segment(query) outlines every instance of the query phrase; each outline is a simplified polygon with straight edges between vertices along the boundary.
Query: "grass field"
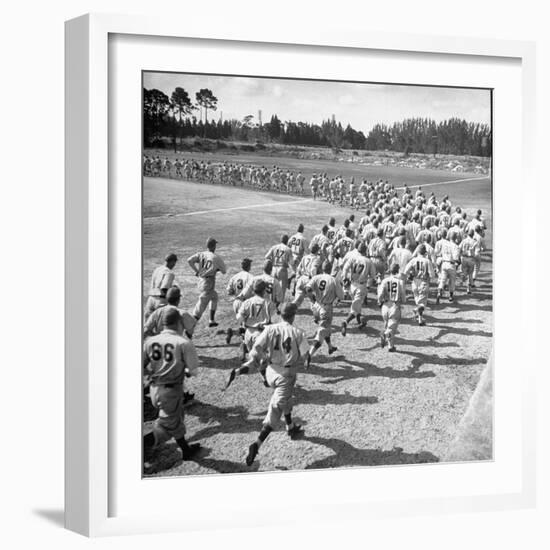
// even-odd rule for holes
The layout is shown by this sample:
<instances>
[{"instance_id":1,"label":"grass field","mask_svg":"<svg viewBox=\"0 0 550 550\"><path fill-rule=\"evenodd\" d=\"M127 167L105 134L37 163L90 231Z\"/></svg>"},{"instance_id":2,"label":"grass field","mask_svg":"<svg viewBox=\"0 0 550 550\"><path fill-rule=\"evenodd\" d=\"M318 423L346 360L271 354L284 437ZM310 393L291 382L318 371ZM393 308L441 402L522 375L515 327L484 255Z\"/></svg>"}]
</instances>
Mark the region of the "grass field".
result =
<instances>
[{"instance_id":1,"label":"grass field","mask_svg":"<svg viewBox=\"0 0 550 550\"><path fill-rule=\"evenodd\" d=\"M231 163L248 164L270 167L275 165L284 169L289 169L302 172L306 178L306 184L312 173L327 173L329 177L340 174L347 182L353 175L358 184L364 176L370 181L379 178L387 179L396 185L401 185L405 183L412 185L421 185L428 182L453 181L459 179L479 178L483 176L473 172L464 172L456 173L435 169L422 169L391 166L367 166L353 162L339 162L331 160L313 159L297 159L289 157L283 157L263 156L258 153L241 153L237 155L229 155L218 152L180 152L176 154L169 150L146 150L146 154L158 155L162 158L167 157L172 160L179 159L189 159L209 161L213 163L227 162Z\"/></svg>"},{"instance_id":2,"label":"grass field","mask_svg":"<svg viewBox=\"0 0 550 550\"><path fill-rule=\"evenodd\" d=\"M412 298L405 307L397 339L397 353L391 354L379 347L378 336L382 323L372 290L369 294L368 326L365 332L352 327L345 339L337 332L332 341L340 350L329 358L325 347L315 356L313 368L298 375L294 416L305 427L305 438L291 442L282 430L273 433L262 448L252 469L243 464L246 451L258 432L271 394L257 375L239 377L227 392L221 392L230 369L238 364L238 343L226 345L224 335L207 328L206 313L193 336L201 362L201 373L187 385L196 395L197 402L187 410L186 423L190 441L200 441L204 448L196 461L182 462L175 443L169 444L157 455L153 475L165 476L227 472L263 471L437 462L445 457L488 358L492 340L492 286L491 179L473 179L474 175L378 167L366 173L371 180L380 177L395 184L430 185L437 195L446 194L470 214L481 207L489 227L487 246L475 295L467 296L459 289L456 303L431 304L426 315L428 325L419 328L412 317ZM204 248L207 237L213 235L219 240L217 252L225 259L229 273L218 277L217 287L221 298L217 318L222 328L236 325L230 303L223 299L228 278L239 270L241 258L249 255L253 260L252 273L259 274L264 253L285 233L292 233L302 221L308 240L333 215L339 226L351 211L307 198L157 178L144 178L143 286L145 295L152 270L173 250L180 259L174 270L184 291L182 307L191 310L197 298L196 281L185 261L189 255ZM295 322L311 338L316 328L305 304ZM350 175L340 163L321 168L317 162L315 170ZM335 308L335 328L348 313L347 303ZM306 173L313 171L310 166L299 166ZM462 177L469 181L445 184ZM295 161L291 166L295 169L304 161ZM294 161L283 158L279 165Z\"/></svg>"}]
</instances>

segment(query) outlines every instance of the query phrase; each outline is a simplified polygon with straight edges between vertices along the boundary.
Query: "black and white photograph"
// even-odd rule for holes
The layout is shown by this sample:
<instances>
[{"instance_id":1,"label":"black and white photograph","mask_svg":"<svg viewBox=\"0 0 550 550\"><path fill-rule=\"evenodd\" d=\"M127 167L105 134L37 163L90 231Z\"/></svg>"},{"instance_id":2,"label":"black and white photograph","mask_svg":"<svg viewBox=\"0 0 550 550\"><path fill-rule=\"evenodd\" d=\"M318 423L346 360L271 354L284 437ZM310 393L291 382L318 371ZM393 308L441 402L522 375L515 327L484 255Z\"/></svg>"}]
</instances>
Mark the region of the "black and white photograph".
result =
<instances>
[{"instance_id":1,"label":"black and white photograph","mask_svg":"<svg viewBox=\"0 0 550 550\"><path fill-rule=\"evenodd\" d=\"M157 477L426 464L493 460L493 268L492 89L363 82L334 81L142 71L142 144L143 476Z\"/></svg>"}]
</instances>

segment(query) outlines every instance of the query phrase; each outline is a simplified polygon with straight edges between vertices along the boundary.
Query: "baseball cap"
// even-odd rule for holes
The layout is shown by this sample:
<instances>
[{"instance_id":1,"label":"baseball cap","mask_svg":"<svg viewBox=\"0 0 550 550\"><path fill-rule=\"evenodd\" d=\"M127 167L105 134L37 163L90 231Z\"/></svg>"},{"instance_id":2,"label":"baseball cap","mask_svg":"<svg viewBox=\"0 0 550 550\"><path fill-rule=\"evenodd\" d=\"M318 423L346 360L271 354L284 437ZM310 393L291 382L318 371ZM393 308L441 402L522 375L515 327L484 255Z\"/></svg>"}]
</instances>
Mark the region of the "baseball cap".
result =
<instances>
[{"instance_id":1,"label":"baseball cap","mask_svg":"<svg viewBox=\"0 0 550 550\"><path fill-rule=\"evenodd\" d=\"M165 258L165 262L176 262L177 260L178 259L176 254L172 253L169 253Z\"/></svg>"},{"instance_id":2,"label":"baseball cap","mask_svg":"<svg viewBox=\"0 0 550 550\"><path fill-rule=\"evenodd\" d=\"M329 260L325 260L322 265L323 272L326 273L330 273L332 269L332 265L330 261Z\"/></svg>"},{"instance_id":3,"label":"baseball cap","mask_svg":"<svg viewBox=\"0 0 550 550\"><path fill-rule=\"evenodd\" d=\"M261 294L265 291L267 286L265 281L259 279L254 282L254 284L253 289L256 294Z\"/></svg>"},{"instance_id":4,"label":"baseball cap","mask_svg":"<svg viewBox=\"0 0 550 550\"><path fill-rule=\"evenodd\" d=\"M287 302L282 305L281 310L281 316L283 319L287 319L292 317L296 315L297 309L297 305L291 302Z\"/></svg>"},{"instance_id":5,"label":"baseball cap","mask_svg":"<svg viewBox=\"0 0 550 550\"><path fill-rule=\"evenodd\" d=\"M181 297L181 292L179 288L177 287L172 287L167 290L166 297L166 298L169 302L172 299L176 299Z\"/></svg>"},{"instance_id":6,"label":"baseball cap","mask_svg":"<svg viewBox=\"0 0 550 550\"><path fill-rule=\"evenodd\" d=\"M163 325L166 326L172 326L177 324L180 319L180 315L179 311L175 308L171 308L167 310L163 317Z\"/></svg>"},{"instance_id":7,"label":"baseball cap","mask_svg":"<svg viewBox=\"0 0 550 550\"><path fill-rule=\"evenodd\" d=\"M241 265L242 268L249 267L250 267L252 263L252 259L251 259L247 257L242 260Z\"/></svg>"},{"instance_id":8,"label":"baseball cap","mask_svg":"<svg viewBox=\"0 0 550 550\"><path fill-rule=\"evenodd\" d=\"M209 247L213 245L217 244L218 241L214 238L212 237L210 237L207 239L206 246Z\"/></svg>"}]
</instances>

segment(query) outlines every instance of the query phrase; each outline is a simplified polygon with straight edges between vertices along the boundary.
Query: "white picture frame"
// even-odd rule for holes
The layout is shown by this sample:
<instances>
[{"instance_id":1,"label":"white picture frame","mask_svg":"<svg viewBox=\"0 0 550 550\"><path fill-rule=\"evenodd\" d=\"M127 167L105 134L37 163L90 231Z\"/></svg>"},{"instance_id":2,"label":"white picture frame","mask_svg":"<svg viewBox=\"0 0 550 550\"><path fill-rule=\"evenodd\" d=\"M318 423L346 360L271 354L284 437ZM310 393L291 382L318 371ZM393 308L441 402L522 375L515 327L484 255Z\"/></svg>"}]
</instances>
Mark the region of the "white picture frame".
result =
<instances>
[{"instance_id":1,"label":"white picture frame","mask_svg":"<svg viewBox=\"0 0 550 550\"><path fill-rule=\"evenodd\" d=\"M112 428L113 400L111 377L117 363L109 342L115 321L109 305L113 266L112 240L120 200L116 207L109 179L115 176L108 150L115 114L108 109L114 80L109 55L109 42L114 36L132 37L133 42L155 37L214 41L218 47L233 43L247 43L251 49L281 46L291 49L386 52L403 56L420 54L439 63L458 59L498 66L507 63L514 65L520 84L517 108L521 110L521 133L513 139L522 147L513 174L521 178L523 194L518 199L525 206L527 190L532 198L537 195L533 172L535 113L535 44L527 42L385 33L311 27L276 29L237 29L216 21L194 22L191 30L172 20L158 18L101 14L83 16L66 23L66 438L65 465L66 470L65 513L66 528L85 535L96 536L204 529L223 526L246 526L285 522L269 512L282 504L278 495L261 510L241 510L220 501L205 514L155 515L113 511L112 492L116 467L113 452L122 430ZM324 476L333 506L330 510L313 493L298 504L310 503L301 513L302 522L382 516L521 508L535 505L535 351L526 346L522 351L523 364L521 368L517 412L518 428L509 446L518 448L517 459L497 474L517 481L512 488L483 489L443 496L416 488L407 496L373 500L362 494L344 495L331 488L333 482L354 485L361 474L358 470L343 471L337 479L331 472L276 474L278 484L295 483L299 476L315 484ZM534 245L523 230L516 243L526 264ZM187 481L188 485L213 491L221 476ZM529 318L518 304L517 342L526 333ZM440 465L432 484L453 476L457 465ZM495 217L511 206L504 189L494 203ZM374 473L380 476L398 475L401 483L420 469L401 467L398 474ZM496 148L501 126L498 97L494 122ZM181 491L183 480L143 481L163 485L162 490L171 491L167 484L176 484ZM534 300L534 290L522 284L521 301ZM245 487L252 488L251 477L231 476ZM270 473L253 482L269 490ZM498 181L506 182L506 176L500 174L497 160L494 174ZM502 314L498 291L495 295L495 313ZM491 468L495 469L506 458L497 454ZM505 368L501 383L497 378L497 396L507 377ZM499 366L510 360L503 354L495 360ZM480 478L491 474L478 463ZM501 276L496 259L497 282ZM501 341L507 340L503 328ZM518 275L523 282L527 273ZM499 425L498 406L495 421Z\"/></svg>"}]
</instances>

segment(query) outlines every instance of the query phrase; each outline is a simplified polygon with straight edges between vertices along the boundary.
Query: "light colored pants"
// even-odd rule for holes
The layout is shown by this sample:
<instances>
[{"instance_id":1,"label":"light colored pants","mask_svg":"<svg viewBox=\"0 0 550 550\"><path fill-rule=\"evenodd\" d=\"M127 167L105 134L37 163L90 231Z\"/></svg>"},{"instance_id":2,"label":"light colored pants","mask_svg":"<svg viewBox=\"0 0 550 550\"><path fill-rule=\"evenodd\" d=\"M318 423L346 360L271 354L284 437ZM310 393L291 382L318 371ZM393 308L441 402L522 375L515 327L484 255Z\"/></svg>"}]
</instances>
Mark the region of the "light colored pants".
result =
<instances>
[{"instance_id":1,"label":"light colored pants","mask_svg":"<svg viewBox=\"0 0 550 550\"><path fill-rule=\"evenodd\" d=\"M247 327L245 332L244 339L244 343L248 351L252 350L252 348L257 338L263 331L258 328L251 328Z\"/></svg>"},{"instance_id":2,"label":"light colored pants","mask_svg":"<svg viewBox=\"0 0 550 550\"><path fill-rule=\"evenodd\" d=\"M202 291L195 306L193 310L193 316L199 320L206 309L210 302L210 310L216 310L218 301L218 294L214 289L209 291Z\"/></svg>"},{"instance_id":3,"label":"light colored pants","mask_svg":"<svg viewBox=\"0 0 550 550\"><path fill-rule=\"evenodd\" d=\"M233 312L234 310L235 315L237 315L241 306L243 303L243 301L239 299L235 299L232 304Z\"/></svg>"},{"instance_id":4,"label":"light colored pants","mask_svg":"<svg viewBox=\"0 0 550 550\"><path fill-rule=\"evenodd\" d=\"M393 339L397 331L398 325L401 319L401 307L399 304L392 302L387 302L383 304L381 311L384 324L384 331L386 335L389 339L391 344L393 344Z\"/></svg>"},{"instance_id":5,"label":"light colored pants","mask_svg":"<svg viewBox=\"0 0 550 550\"><path fill-rule=\"evenodd\" d=\"M150 387L150 396L153 406L158 410L159 416L155 421L153 427L153 432L155 439L155 447L169 440L173 437L177 439L184 437L186 432L184 421L183 394L183 384L176 384L172 389L162 385L158 386L153 384Z\"/></svg>"},{"instance_id":6,"label":"light colored pants","mask_svg":"<svg viewBox=\"0 0 550 550\"><path fill-rule=\"evenodd\" d=\"M439 282L438 287L440 290L444 289L445 285L448 284L449 290L450 292L454 292L456 284L456 270L454 264L447 262L443 262L441 266L439 277Z\"/></svg>"},{"instance_id":7,"label":"light colored pants","mask_svg":"<svg viewBox=\"0 0 550 550\"><path fill-rule=\"evenodd\" d=\"M295 297L293 301L294 304L299 307L307 295L306 291L306 287L310 280L308 276L302 276L297 279L296 285L296 290Z\"/></svg>"},{"instance_id":8,"label":"light colored pants","mask_svg":"<svg viewBox=\"0 0 550 550\"><path fill-rule=\"evenodd\" d=\"M314 340L320 343L326 338L331 335L331 329L333 314L333 309L332 304L327 305L317 302L312 305L312 310L313 316L319 327L315 335Z\"/></svg>"},{"instance_id":9,"label":"light colored pants","mask_svg":"<svg viewBox=\"0 0 550 550\"><path fill-rule=\"evenodd\" d=\"M291 413L293 405L292 395L296 381L296 375L283 376L270 367L266 368L266 378L269 385L274 390L270 400L267 413L264 421L264 425L268 425L275 429L282 416Z\"/></svg>"},{"instance_id":10,"label":"light colored pants","mask_svg":"<svg viewBox=\"0 0 550 550\"><path fill-rule=\"evenodd\" d=\"M466 284L471 287L474 278L474 274L476 271L476 263L474 257L463 257L462 262L462 277L463 281L468 283Z\"/></svg>"},{"instance_id":11,"label":"light colored pants","mask_svg":"<svg viewBox=\"0 0 550 550\"><path fill-rule=\"evenodd\" d=\"M288 268L284 267L274 267L272 275L276 279L281 283L282 291L282 302L286 301L285 300L286 291L288 287Z\"/></svg>"},{"instance_id":12,"label":"light colored pants","mask_svg":"<svg viewBox=\"0 0 550 550\"><path fill-rule=\"evenodd\" d=\"M425 280L417 278L414 278L411 286L414 299L417 306L427 306L428 297L429 291L429 282Z\"/></svg>"},{"instance_id":13,"label":"light colored pants","mask_svg":"<svg viewBox=\"0 0 550 550\"><path fill-rule=\"evenodd\" d=\"M360 314L362 310L364 299L367 294L367 287L366 283L361 284L352 282L350 286L350 293L352 301L351 304L351 312L356 315Z\"/></svg>"}]
</instances>

